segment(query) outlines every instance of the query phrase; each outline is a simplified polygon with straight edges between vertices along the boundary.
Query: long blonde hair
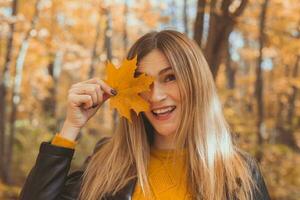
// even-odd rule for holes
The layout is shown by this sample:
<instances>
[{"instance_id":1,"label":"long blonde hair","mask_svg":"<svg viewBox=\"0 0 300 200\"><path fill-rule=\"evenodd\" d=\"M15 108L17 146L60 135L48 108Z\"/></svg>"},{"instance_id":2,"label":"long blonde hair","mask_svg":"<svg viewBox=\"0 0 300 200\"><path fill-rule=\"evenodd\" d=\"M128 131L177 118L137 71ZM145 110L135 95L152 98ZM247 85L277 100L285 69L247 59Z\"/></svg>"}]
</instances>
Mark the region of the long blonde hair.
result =
<instances>
[{"instance_id":1,"label":"long blonde hair","mask_svg":"<svg viewBox=\"0 0 300 200\"><path fill-rule=\"evenodd\" d=\"M187 154L186 164L187 168L188 187L193 199L215 200L228 199L253 199L252 190L255 186L251 177L251 173L247 164L233 143L228 125L223 115L222 108L209 67L201 51L196 43L177 31L165 30L160 32L151 32L138 39L129 51L127 58L131 59L137 54L138 63L146 55L154 49L158 49L164 54L174 70L179 87L182 103L181 121L177 130L175 137L177 147L185 147ZM91 158L84 173L80 195L80 199L85 200L101 199L107 195L114 195L131 181L137 180L145 194L151 192L147 176L147 168L150 156L150 149L154 137L153 128L143 114L136 115L131 113L133 124L121 118L117 128L111 139L97 152Z\"/></svg>"}]
</instances>

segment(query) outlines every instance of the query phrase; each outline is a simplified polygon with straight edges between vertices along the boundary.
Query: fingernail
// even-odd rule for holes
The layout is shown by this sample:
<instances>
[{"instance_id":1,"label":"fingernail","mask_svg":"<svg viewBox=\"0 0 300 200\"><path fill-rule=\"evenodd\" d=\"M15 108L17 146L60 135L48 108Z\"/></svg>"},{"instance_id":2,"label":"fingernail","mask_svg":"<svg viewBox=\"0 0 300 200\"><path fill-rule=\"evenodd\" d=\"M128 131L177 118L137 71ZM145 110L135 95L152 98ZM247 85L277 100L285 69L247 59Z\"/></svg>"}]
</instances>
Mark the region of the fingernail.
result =
<instances>
[{"instance_id":1,"label":"fingernail","mask_svg":"<svg viewBox=\"0 0 300 200\"><path fill-rule=\"evenodd\" d=\"M117 91L115 89L111 89L111 95L112 93L115 97L117 95Z\"/></svg>"}]
</instances>

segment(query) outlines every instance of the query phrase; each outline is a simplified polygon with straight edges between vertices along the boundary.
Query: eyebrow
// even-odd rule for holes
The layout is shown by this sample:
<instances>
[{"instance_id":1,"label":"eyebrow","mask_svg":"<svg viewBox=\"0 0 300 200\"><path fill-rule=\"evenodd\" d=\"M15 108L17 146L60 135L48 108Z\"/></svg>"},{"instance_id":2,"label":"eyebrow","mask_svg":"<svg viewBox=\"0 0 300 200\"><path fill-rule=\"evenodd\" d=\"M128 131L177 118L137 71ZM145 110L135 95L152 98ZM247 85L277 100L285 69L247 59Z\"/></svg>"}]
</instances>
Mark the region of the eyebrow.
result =
<instances>
[{"instance_id":1,"label":"eyebrow","mask_svg":"<svg viewBox=\"0 0 300 200\"><path fill-rule=\"evenodd\" d=\"M167 67L163 69L159 72L159 76L160 75L167 72L167 71L172 70L172 69L171 65L170 67ZM137 76L143 73L137 70L135 72L135 76L136 74Z\"/></svg>"},{"instance_id":2,"label":"eyebrow","mask_svg":"<svg viewBox=\"0 0 300 200\"><path fill-rule=\"evenodd\" d=\"M170 70L172 70L172 67L167 67L163 69L159 72L159 76L160 75Z\"/></svg>"}]
</instances>

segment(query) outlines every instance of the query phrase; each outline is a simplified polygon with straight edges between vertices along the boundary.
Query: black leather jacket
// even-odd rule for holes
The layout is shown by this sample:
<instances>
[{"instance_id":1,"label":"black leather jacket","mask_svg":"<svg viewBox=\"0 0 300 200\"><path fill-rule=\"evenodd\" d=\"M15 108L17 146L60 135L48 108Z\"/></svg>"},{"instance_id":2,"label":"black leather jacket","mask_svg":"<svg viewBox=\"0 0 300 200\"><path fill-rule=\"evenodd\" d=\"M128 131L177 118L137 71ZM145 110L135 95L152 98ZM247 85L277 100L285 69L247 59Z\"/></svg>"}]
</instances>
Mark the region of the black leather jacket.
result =
<instances>
[{"instance_id":1,"label":"black leather jacket","mask_svg":"<svg viewBox=\"0 0 300 200\"><path fill-rule=\"evenodd\" d=\"M85 164L81 169L71 173L68 175L74 152L75 150L56 146L50 144L50 142L43 142L40 147L39 153L35 164L28 176L20 195L20 200L76 200L79 194L83 171L84 172ZM258 186L258 190L254 191L255 199L260 200L269 200L270 198L262 176L260 172L259 168L254 159L248 156L249 163L251 168L254 179ZM107 200L131 200L136 182L136 180L134 180L129 183L114 196L107 197ZM107 138L99 141L96 146L94 152L98 150ZM89 156L87 160L88 162Z\"/></svg>"}]
</instances>

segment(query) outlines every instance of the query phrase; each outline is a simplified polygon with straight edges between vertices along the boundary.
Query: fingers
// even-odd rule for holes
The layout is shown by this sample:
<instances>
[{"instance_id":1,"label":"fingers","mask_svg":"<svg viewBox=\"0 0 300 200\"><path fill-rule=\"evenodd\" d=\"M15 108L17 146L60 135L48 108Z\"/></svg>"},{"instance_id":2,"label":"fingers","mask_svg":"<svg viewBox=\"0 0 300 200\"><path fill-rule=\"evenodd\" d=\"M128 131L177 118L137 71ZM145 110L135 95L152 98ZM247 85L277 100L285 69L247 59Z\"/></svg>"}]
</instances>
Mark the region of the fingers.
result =
<instances>
[{"instance_id":1,"label":"fingers","mask_svg":"<svg viewBox=\"0 0 300 200\"><path fill-rule=\"evenodd\" d=\"M92 97L90 95L86 95L82 94L80 95L72 93L72 94L69 95L69 98L72 99L72 103L74 103L76 107L77 106L82 106L83 104L83 108L86 109L87 109L93 106L93 104Z\"/></svg>"},{"instance_id":2,"label":"fingers","mask_svg":"<svg viewBox=\"0 0 300 200\"><path fill-rule=\"evenodd\" d=\"M100 88L100 85L94 84L81 84L71 88L69 92L72 93L79 95L90 95L93 103L93 105L99 104L102 100L102 93L103 93Z\"/></svg>"},{"instance_id":3,"label":"fingers","mask_svg":"<svg viewBox=\"0 0 300 200\"><path fill-rule=\"evenodd\" d=\"M105 93L107 93L111 95L115 95L118 93L106 83L102 80L98 78L92 78L94 79L90 79L82 82L80 83L86 83L99 84Z\"/></svg>"},{"instance_id":4,"label":"fingers","mask_svg":"<svg viewBox=\"0 0 300 200\"><path fill-rule=\"evenodd\" d=\"M91 108L89 107L95 108L99 105L100 105L112 95L116 94L116 92L108 85L103 81L99 79L95 78L94 79L90 79L86 81L80 82L76 84L73 85L69 91L70 98L76 98L76 102L72 101L79 107L78 103L84 104L85 109L86 108ZM77 98L80 96L83 96L78 100Z\"/></svg>"},{"instance_id":5,"label":"fingers","mask_svg":"<svg viewBox=\"0 0 300 200\"><path fill-rule=\"evenodd\" d=\"M114 96L117 94L117 91L109 86L109 85L104 82L105 81L99 80L99 82L101 86L102 89L107 93Z\"/></svg>"}]
</instances>

